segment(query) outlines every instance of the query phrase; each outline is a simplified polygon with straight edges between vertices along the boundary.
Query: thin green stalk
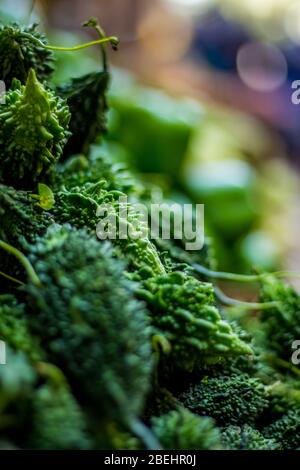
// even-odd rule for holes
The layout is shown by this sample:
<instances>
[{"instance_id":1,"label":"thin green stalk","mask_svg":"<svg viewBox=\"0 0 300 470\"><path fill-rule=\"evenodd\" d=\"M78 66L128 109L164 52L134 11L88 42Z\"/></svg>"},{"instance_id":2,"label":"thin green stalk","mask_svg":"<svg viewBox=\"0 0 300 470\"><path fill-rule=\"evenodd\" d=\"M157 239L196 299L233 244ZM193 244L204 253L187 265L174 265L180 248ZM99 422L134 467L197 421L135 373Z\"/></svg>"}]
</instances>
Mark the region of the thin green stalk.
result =
<instances>
[{"instance_id":1,"label":"thin green stalk","mask_svg":"<svg viewBox=\"0 0 300 470\"><path fill-rule=\"evenodd\" d=\"M118 38L114 36L107 37L103 38L97 40L82 44L71 47L66 47L54 46L43 43L42 41L27 34L28 33L23 33L23 37L28 37L31 41L35 41L39 46L49 50L56 51L70 52L74 52L80 50L100 44L104 44L109 43L115 48L118 46L119 42Z\"/></svg>"},{"instance_id":2,"label":"thin green stalk","mask_svg":"<svg viewBox=\"0 0 300 470\"><path fill-rule=\"evenodd\" d=\"M239 300L228 297L221 289L215 286L214 288L216 297L223 305L230 306L235 306L248 310L267 310L271 308L277 307L279 306L279 302L275 301L267 302L249 302L239 301Z\"/></svg>"},{"instance_id":3,"label":"thin green stalk","mask_svg":"<svg viewBox=\"0 0 300 470\"><path fill-rule=\"evenodd\" d=\"M12 255L18 259L18 260L23 266L31 282L35 285L39 287L41 286L41 283L33 267L29 261L24 254L14 247L1 240L0 241L0 248L1 248Z\"/></svg>"},{"instance_id":4,"label":"thin green stalk","mask_svg":"<svg viewBox=\"0 0 300 470\"><path fill-rule=\"evenodd\" d=\"M300 274L295 272L295 273L287 271L280 271L268 273L264 273L251 275L246 275L234 273L223 272L213 271L201 265L197 264L193 264L192 268L195 272L200 274L206 277L220 280L224 280L236 282L246 282L244 283L253 282L259 282L269 276L278 277L282 278L285 277L291 277L296 278L300 277Z\"/></svg>"},{"instance_id":5,"label":"thin green stalk","mask_svg":"<svg viewBox=\"0 0 300 470\"><path fill-rule=\"evenodd\" d=\"M24 283L13 277L1 271L0 270L0 275L11 281L20 284L18 285L23 285Z\"/></svg>"},{"instance_id":6,"label":"thin green stalk","mask_svg":"<svg viewBox=\"0 0 300 470\"><path fill-rule=\"evenodd\" d=\"M274 364L290 371L299 377L300 377L300 370L296 367L288 362L280 358L276 357L272 355L265 354L264 356L263 354L263 359L270 363Z\"/></svg>"},{"instance_id":7,"label":"thin green stalk","mask_svg":"<svg viewBox=\"0 0 300 470\"><path fill-rule=\"evenodd\" d=\"M91 18L91 19L84 23L83 26L86 27L90 27L94 29L98 34L100 39L104 39L106 36L106 34L102 27L99 24L96 18ZM103 67L104 71L107 71L108 69L107 59L105 47L101 43L100 48L101 46L101 54Z\"/></svg>"},{"instance_id":8,"label":"thin green stalk","mask_svg":"<svg viewBox=\"0 0 300 470\"><path fill-rule=\"evenodd\" d=\"M56 366L52 364L46 362L40 361L35 364L36 369L40 375L41 375L48 378L52 381L52 383L58 386L66 385L66 379L62 371Z\"/></svg>"}]
</instances>

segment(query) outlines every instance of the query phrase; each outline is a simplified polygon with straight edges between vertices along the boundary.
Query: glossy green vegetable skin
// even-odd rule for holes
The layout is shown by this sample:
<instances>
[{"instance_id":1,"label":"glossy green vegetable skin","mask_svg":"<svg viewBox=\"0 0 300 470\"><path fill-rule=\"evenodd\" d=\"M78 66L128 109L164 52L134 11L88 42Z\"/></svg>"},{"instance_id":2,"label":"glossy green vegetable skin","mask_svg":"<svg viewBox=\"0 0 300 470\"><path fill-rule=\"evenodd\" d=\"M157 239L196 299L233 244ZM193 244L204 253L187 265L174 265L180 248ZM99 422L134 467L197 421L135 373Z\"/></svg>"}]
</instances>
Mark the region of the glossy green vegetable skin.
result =
<instances>
[{"instance_id":1,"label":"glossy green vegetable skin","mask_svg":"<svg viewBox=\"0 0 300 470\"><path fill-rule=\"evenodd\" d=\"M150 382L151 366L150 333L147 322L147 316L143 306L135 301L130 287L122 276L124 265L113 259L109 246L100 244L84 230L76 231L66 226L61 228L53 227L34 245L28 246L30 258L42 284L42 288L31 283L26 285L27 303L30 310L29 319L31 330L40 337L54 362L62 369L83 398L94 404L98 416L102 419L126 420L140 413Z\"/></svg>"},{"instance_id":2,"label":"glossy green vegetable skin","mask_svg":"<svg viewBox=\"0 0 300 470\"><path fill-rule=\"evenodd\" d=\"M41 81L48 79L53 71L53 63L54 61L52 52L44 48L37 44L36 38L46 44L46 40L45 35L37 31L37 24L26 27L13 23L14 24L0 26L0 62L1 78L5 83L7 90L12 86L13 79L18 79L23 85L26 82L30 69L34 69L38 79Z\"/></svg>"},{"instance_id":3,"label":"glossy green vegetable skin","mask_svg":"<svg viewBox=\"0 0 300 470\"><path fill-rule=\"evenodd\" d=\"M269 276L261 280L261 300L278 302L253 316L238 305L233 313L224 307L228 301L207 279L218 279L216 261L207 243L200 252L185 252L185 240L151 240L147 229L142 238L118 240L118 226L113 246L96 238L96 227L101 219L97 211L100 204L110 204L109 215L118 215L122 198L129 196L127 227L134 231L146 228L131 202L151 204L153 196L167 202L164 189L124 167L133 151L136 166L143 170L168 172L174 181L192 135L199 122L199 113L156 92L132 88L130 92L122 87L111 95L114 108L110 138L119 140L128 146L120 157L117 144L92 145L105 133L106 94L109 77L107 72L85 75L51 92L46 81L51 70L51 55L38 41L46 42L34 29L15 26L0 28L0 63L9 85L6 103L0 105L0 290L0 340L6 342L7 364L0 367L0 448L5 442L22 449L144 449L220 449L299 449L299 385L297 368L290 363L291 344L299 331L299 296L291 287ZM209 166L207 174L194 172L184 184L191 195L204 197L213 203L211 220L217 235L227 239L229 266L234 263L232 240L243 233L257 218L252 199L255 182L251 169L239 164ZM180 192L171 196L181 203L189 202L187 195ZM70 129L75 133L67 145ZM54 225L68 221L72 226ZM68 103L56 95L58 91Z\"/></svg>"},{"instance_id":4,"label":"glossy green vegetable skin","mask_svg":"<svg viewBox=\"0 0 300 470\"><path fill-rule=\"evenodd\" d=\"M65 145L70 135L68 128L70 113L63 100L55 96L53 92L45 88L37 79L34 69L30 69L25 86L18 81L14 81L11 90L7 93L5 103L0 105L0 182L21 189L34 189L36 183L50 178L54 165L62 154Z\"/></svg>"},{"instance_id":5,"label":"glossy green vegetable skin","mask_svg":"<svg viewBox=\"0 0 300 470\"><path fill-rule=\"evenodd\" d=\"M138 296L146 301L151 312L151 321L154 328L171 342L171 350L174 360L185 369L191 370L199 363L212 361L224 356L235 356L252 354L252 349L236 335L229 324L222 320L220 313L214 305L214 291L211 284L201 282L191 276L178 272L175 272L154 277L146 280L138 291Z\"/></svg>"},{"instance_id":6,"label":"glossy green vegetable skin","mask_svg":"<svg viewBox=\"0 0 300 470\"><path fill-rule=\"evenodd\" d=\"M256 183L256 176L251 166L244 162L234 160L222 161L218 162L203 162L197 165L192 165L185 170L184 175L184 185L188 193L194 201L205 204L206 214L207 220L217 235L228 241L236 240L248 231L257 220L256 201L255 197Z\"/></svg>"},{"instance_id":7,"label":"glossy green vegetable skin","mask_svg":"<svg viewBox=\"0 0 300 470\"><path fill-rule=\"evenodd\" d=\"M192 138L202 118L202 113L198 106L190 102L175 100L160 91L139 87L138 84L129 89L117 82L112 84L112 90L110 94L110 104L113 110L112 117L112 123L109 135L111 139L119 142L127 148L132 156L132 162L136 168L145 173L163 173L176 179L178 178L178 169L183 162L185 156Z\"/></svg>"}]
</instances>

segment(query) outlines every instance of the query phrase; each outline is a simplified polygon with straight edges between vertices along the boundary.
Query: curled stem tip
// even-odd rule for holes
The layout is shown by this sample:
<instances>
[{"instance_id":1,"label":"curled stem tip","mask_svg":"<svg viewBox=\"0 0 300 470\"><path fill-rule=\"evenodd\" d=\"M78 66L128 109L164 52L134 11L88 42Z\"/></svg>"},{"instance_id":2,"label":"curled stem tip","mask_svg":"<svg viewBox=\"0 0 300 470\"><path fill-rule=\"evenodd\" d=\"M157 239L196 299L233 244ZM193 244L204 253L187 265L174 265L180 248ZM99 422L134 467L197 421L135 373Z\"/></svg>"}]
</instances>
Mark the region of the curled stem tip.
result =
<instances>
[{"instance_id":1,"label":"curled stem tip","mask_svg":"<svg viewBox=\"0 0 300 470\"><path fill-rule=\"evenodd\" d=\"M8 253L12 255L16 258L17 258L24 268L31 282L35 285L39 287L41 286L41 282L36 273L33 267L25 255L16 248L1 240L0 241L0 247Z\"/></svg>"}]
</instances>

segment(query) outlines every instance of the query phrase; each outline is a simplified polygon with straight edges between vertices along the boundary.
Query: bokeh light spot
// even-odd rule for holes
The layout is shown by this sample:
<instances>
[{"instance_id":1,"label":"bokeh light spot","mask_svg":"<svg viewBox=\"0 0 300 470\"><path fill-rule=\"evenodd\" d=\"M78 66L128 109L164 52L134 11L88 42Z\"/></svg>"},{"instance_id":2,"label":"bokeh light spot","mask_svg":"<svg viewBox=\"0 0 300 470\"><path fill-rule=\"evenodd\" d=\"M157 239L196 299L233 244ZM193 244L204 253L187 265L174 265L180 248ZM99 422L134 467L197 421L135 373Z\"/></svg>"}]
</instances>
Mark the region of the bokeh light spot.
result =
<instances>
[{"instance_id":1,"label":"bokeh light spot","mask_svg":"<svg viewBox=\"0 0 300 470\"><path fill-rule=\"evenodd\" d=\"M287 77L287 63L283 54L280 49L273 45L268 43L251 42L240 47L237 56L237 67L238 73L242 81L251 89L261 92L270 92L279 88L285 81Z\"/></svg>"}]
</instances>

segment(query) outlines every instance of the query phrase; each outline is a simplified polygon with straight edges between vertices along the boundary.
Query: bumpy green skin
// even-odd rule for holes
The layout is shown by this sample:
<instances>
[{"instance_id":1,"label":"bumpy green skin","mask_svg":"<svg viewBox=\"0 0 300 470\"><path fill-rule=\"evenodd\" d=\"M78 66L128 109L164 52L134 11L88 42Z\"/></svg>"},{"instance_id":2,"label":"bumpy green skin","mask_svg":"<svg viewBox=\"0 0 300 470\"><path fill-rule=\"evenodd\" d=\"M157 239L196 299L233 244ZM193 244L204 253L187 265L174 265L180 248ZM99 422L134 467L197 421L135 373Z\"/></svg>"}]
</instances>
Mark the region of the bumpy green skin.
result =
<instances>
[{"instance_id":1,"label":"bumpy green skin","mask_svg":"<svg viewBox=\"0 0 300 470\"><path fill-rule=\"evenodd\" d=\"M224 449L229 450L277 450L281 447L272 439L265 438L259 431L255 429L248 425L245 425L241 427L232 425L225 428L222 432L221 437L221 441Z\"/></svg>"},{"instance_id":2,"label":"bumpy green skin","mask_svg":"<svg viewBox=\"0 0 300 470\"><path fill-rule=\"evenodd\" d=\"M225 426L229 424L252 424L262 413L268 405L268 402L264 386L258 379L252 378L246 374L239 374L241 375L223 376L216 378L205 377L199 384L191 386L189 390L181 394L179 398L186 407L192 411L200 415L206 415L215 419L219 425Z\"/></svg>"},{"instance_id":3,"label":"bumpy green skin","mask_svg":"<svg viewBox=\"0 0 300 470\"><path fill-rule=\"evenodd\" d=\"M110 77L108 72L104 71L95 73L88 74L81 77L72 79L71 83L57 89L57 94L66 100L71 112L72 116L70 123L70 129L72 135L64 151L64 156L87 152L89 145L93 143L106 132L106 112L108 109L106 97Z\"/></svg>"},{"instance_id":4,"label":"bumpy green skin","mask_svg":"<svg viewBox=\"0 0 300 470\"><path fill-rule=\"evenodd\" d=\"M38 388L34 393L32 399L32 408L31 427L29 439L27 447L34 449L49 450L80 450L92 448L86 432L86 425L84 416L78 404L66 385L55 385L50 383L46 383Z\"/></svg>"},{"instance_id":5,"label":"bumpy green skin","mask_svg":"<svg viewBox=\"0 0 300 470\"><path fill-rule=\"evenodd\" d=\"M154 243L158 250L163 261L166 271L169 272L182 270L188 273L194 263L202 265L210 269L215 269L216 265L213 255L213 251L210 239L206 239L201 250L191 251L185 251L185 240L164 240L160 238L154 241ZM203 275L200 280L207 281L207 279Z\"/></svg>"},{"instance_id":6,"label":"bumpy green skin","mask_svg":"<svg viewBox=\"0 0 300 470\"><path fill-rule=\"evenodd\" d=\"M111 154L109 157L100 150L99 152L91 152L87 159L83 154L76 155L59 164L57 168L56 181L56 187L58 190L62 187L69 189L80 186L82 186L87 183L96 183L104 179L106 182L106 190L118 190L127 193L135 190L138 183L136 179L124 164L117 162L111 162Z\"/></svg>"},{"instance_id":7,"label":"bumpy green skin","mask_svg":"<svg viewBox=\"0 0 300 470\"><path fill-rule=\"evenodd\" d=\"M4 81L7 89L11 87L13 79L19 79L23 85L25 84L30 69L34 69L39 80L42 81L49 78L53 70L53 53L37 44L36 38L46 44L46 40L44 35L36 31L37 23L25 28L15 23L10 25L0 26L0 79Z\"/></svg>"},{"instance_id":8,"label":"bumpy green skin","mask_svg":"<svg viewBox=\"0 0 300 470\"><path fill-rule=\"evenodd\" d=\"M41 235L45 232L47 228L53 221L52 215L38 207L34 199L30 197L28 193L0 184L0 217L1 221L0 228L0 239L21 250L23 249L22 242L25 238L28 242L33 242L36 236ZM26 280L26 275L22 267L17 259L0 248L0 270L5 273L14 277L22 281ZM7 292L7 288L13 284L1 277L0 288L0 292Z\"/></svg>"},{"instance_id":9,"label":"bumpy green skin","mask_svg":"<svg viewBox=\"0 0 300 470\"><path fill-rule=\"evenodd\" d=\"M153 327L170 341L172 348L172 353L176 362L182 367L189 370L198 363L209 361L224 356L232 356L252 353L252 349L236 335L229 324L223 321L218 310L214 305L214 290L211 284L203 283L192 277L179 272L174 272L145 280L138 292L138 297L146 301L151 312L151 320Z\"/></svg>"},{"instance_id":10,"label":"bumpy green skin","mask_svg":"<svg viewBox=\"0 0 300 470\"><path fill-rule=\"evenodd\" d=\"M21 85L19 81L14 82L12 88L6 95L6 102L0 105L0 181L5 184L24 189L34 189L35 184L48 178L61 154L69 136L68 127L70 116L69 110L64 101L54 95L52 91L48 90L37 80L35 72L31 68L25 86Z\"/></svg>"},{"instance_id":11,"label":"bumpy green skin","mask_svg":"<svg viewBox=\"0 0 300 470\"><path fill-rule=\"evenodd\" d=\"M201 249L193 250L186 250L187 243L192 242L186 238L184 232L179 240L174 237L174 228L170 222L170 213L162 211L159 218L159 232L163 233L165 227L170 227L170 237L167 239L161 237L152 240L157 249L163 262L165 268L167 272L178 271L188 271L193 263L197 263L205 266L210 269L216 269L216 264L213 247L210 238L205 238L204 243ZM145 187L145 182L138 180L135 176L134 181L134 188L138 188L137 197L140 201L147 206L150 214L152 202L165 202L171 207L173 206L176 213L176 201L169 198L165 201L163 191L161 187L153 183ZM185 214L185 222L188 222L193 228L196 225L195 214ZM200 239L201 232L196 235ZM207 280L204 276L201 280Z\"/></svg>"},{"instance_id":12,"label":"bumpy green skin","mask_svg":"<svg viewBox=\"0 0 300 470\"><path fill-rule=\"evenodd\" d=\"M112 241L116 245L120 248L121 252L134 268L142 271L144 276L148 276L159 274L163 274L165 271L156 249L147 236L132 239L128 230L129 237L122 239L119 238L120 202L120 198L126 198L126 194L120 191L106 189L106 181L104 180L97 183L91 184L60 191L57 195L57 202L54 213L59 221L63 223L66 222L80 228L87 227L96 232L97 225L101 219L97 214L98 207L102 205L106 205L109 212L104 214L104 218L108 219L109 215L115 217L116 223L116 232ZM142 223L139 217L134 211L132 207L128 204L128 215L126 219L127 226L133 229L136 228L141 229ZM110 229L105 228L106 234ZM125 220L125 216L121 218Z\"/></svg>"},{"instance_id":13,"label":"bumpy green skin","mask_svg":"<svg viewBox=\"0 0 300 470\"><path fill-rule=\"evenodd\" d=\"M293 351L292 346L294 340L300 338L300 295L294 290L292 286L285 283L270 276L263 281L261 285L260 296L260 300L263 302L275 301L279 302L279 306L262 312L261 318L265 326L266 337L269 348L283 359L290 360Z\"/></svg>"},{"instance_id":14,"label":"bumpy green skin","mask_svg":"<svg viewBox=\"0 0 300 470\"><path fill-rule=\"evenodd\" d=\"M0 27L0 71L8 89L5 103L0 106L0 238L28 255L41 282L33 284L16 258L0 249L0 270L17 278L0 282L0 290L7 293L0 297L0 340L7 342L7 366L0 366L0 447L5 441L22 448L47 449L87 449L93 447L120 449L142 448L155 439L136 417L142 415L147 425L151 422L155 434L165 449L214 449L220 447L220 436L212 418L223 428L221 441L226 449L299 449L299 387L289 370L285 375L283 366L276 371L258 354L265 352L264 334L256 336L259 344L253 357L249 341L239 327L226 323L216 306L213 286L190 276L193 262L215 269L212 255L207 244L198 252L186 252L183 241L157 240L152 244L147 232L142 239L118 240L118 229L113 251L109 245L96 239L97 209L101 204L110 204L111 216L119 212L120 198L130 194L128 226L139 228L143 225L134 209L132 199L151 204L151 196L161 194L137 179L116 162L117 158L106 159L94 153L92 143L106 131L106 94L109 78L106 72L86 75L59 89L59 99L44 84L52 70L52 54L38 45L36 39L45 40L33 27L25 28L14 25ZM261 315L265 329L268 349L277 357L290 361L292 341L300 337L299 316L300 306L299 297L292 288L270 277L262 281L261 300L281 302L278 308L264 310ZM25 190L36 193L38 182L50 182L56 200L50 215ZM63 370L68 382L46 381L44 361L50 361ZM263 378L271 395L279 388L273 383L279 379L286 388L270 399L260 381L252 376ZM71 222L76 228L54 226L45 234L54 219L59 222ZM136 280L134 285L125 280L124 271ZM254 426L272 422L259 433ZM17 290L16 279L25 281L26 285ZM156 357L158 367L152 370L152 354ZM63 158L79 152L85 152L62 162ZM93 439L92 444L86 430L86 420ZM69 118L73 136L69 142ZM126 259L129 264L118 261L117 257ZM141 299L148 303L149 313Z\"/></svg>"},{"instance_id":15,"label":"bumpy green skin","mask_svg":"<svg viewBox=\"0 0 300 470\"><path fill-rule=\"evenodd\" d=\"M286 450L295 450L300 448L300 408L295 408L297 409L292 409L276 421L265 428L264 428L262 432L265 437L273 439L280 444L281 449Z\"/></svg>"},{"instance_id":16,"label":"bumpy green skin","mask_svg":"<svg viewBox=\"0 0 300 470\"><path fill-rule=\"evenodd\" d=\"M0 340L2 340L14 350L23 352L33 361L41 360L42 357L42 353L39 347L36 337L32 337L29 330L28 319L25 314L25 306L19 303L13 295L6 294L8 295L0 295Z\"/></svg>"},{"instance_id":17,"label":"bumpy green skin","mask_svg":"<svg viewBox=\"0 0 300 470\"><path fill-rule=\"evenodd\" d=\"M133 299L131 287L123 278L124 267L122 263L112 258L110 247L106 244L101 244L84 230L76 231L67 226L60 228L51 228L44 237L28 247L31 254L30 258L42 283L42 288L29 283L26 287L28 298L30 327L39 337L51 355L51 360L62 369L84 398L95 403L100 416L119 420L140 413L149 385L152 363L151 359L150 334L145 311L142 305Z\"/></svg>"},{"instance_id":18,"label":"bumpy green skin","mask_svg":"<svg viewBox=\"0 0 300 470\"><path fill-rule=\"evenodd\" d=\"M52 215L38 207L35 200L25 191L17 190L12 187L0 184L0 217L1 221L0 230L0 238L16 247L20 247L20 242L21 238L25 238L28 241L33 242L35 237L44 233L46 229L53 221Z\"/></svg>"},{"instance_id":19,"label":"bumpy green skin","mask_svg":"<svg viewBox=\"0 0 300 470\"><path fill-rule=\"evenodd\" d=\"M167 414L152 419L152 426L154 433L165 450L212 450L220 448L220 437L218 429L214 426L214 422L209 418L200 417L192 414L190 411L183 409L180 410L172 411Z\"/></svg>"}]
</instances>

